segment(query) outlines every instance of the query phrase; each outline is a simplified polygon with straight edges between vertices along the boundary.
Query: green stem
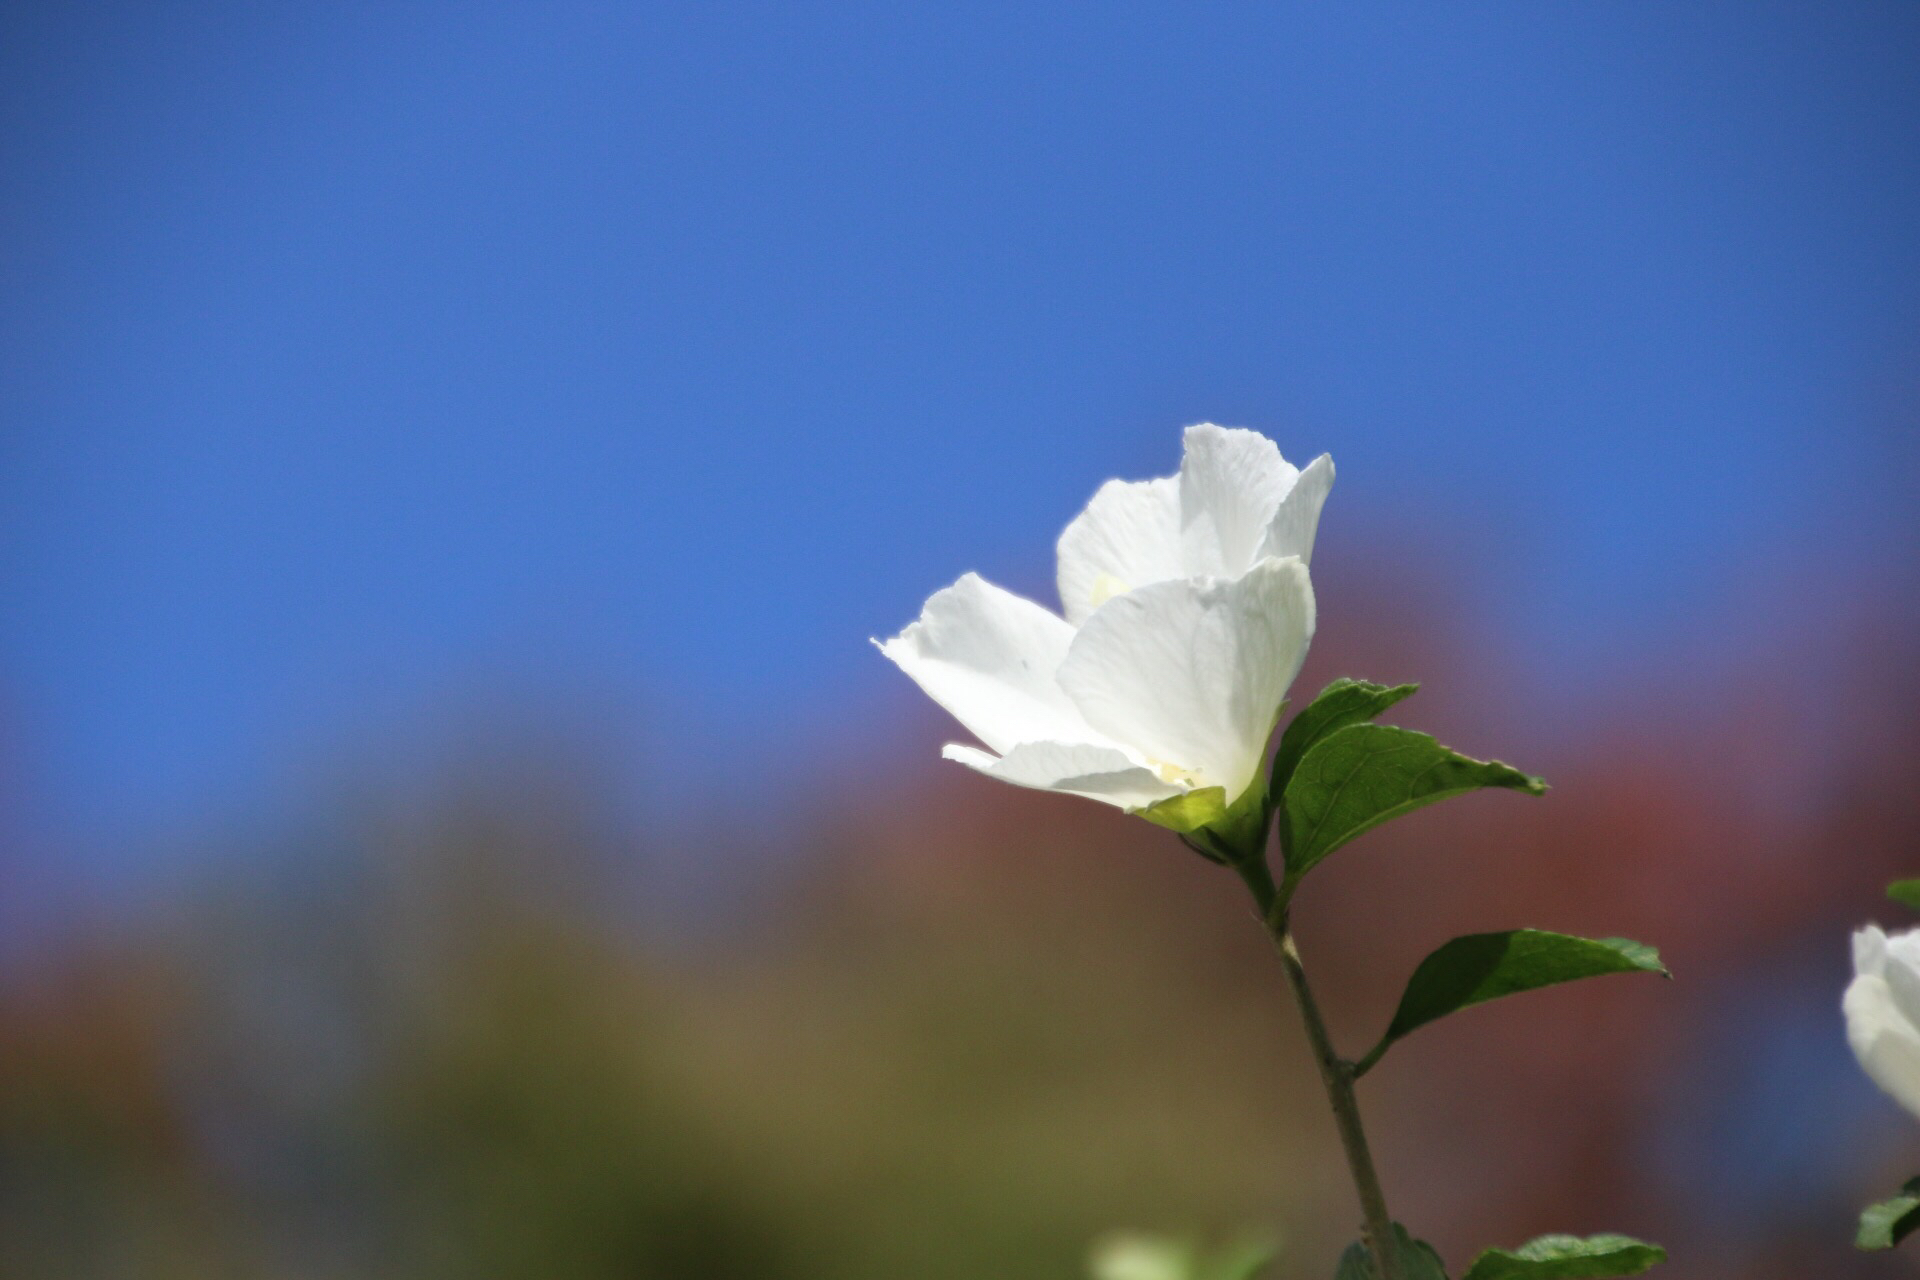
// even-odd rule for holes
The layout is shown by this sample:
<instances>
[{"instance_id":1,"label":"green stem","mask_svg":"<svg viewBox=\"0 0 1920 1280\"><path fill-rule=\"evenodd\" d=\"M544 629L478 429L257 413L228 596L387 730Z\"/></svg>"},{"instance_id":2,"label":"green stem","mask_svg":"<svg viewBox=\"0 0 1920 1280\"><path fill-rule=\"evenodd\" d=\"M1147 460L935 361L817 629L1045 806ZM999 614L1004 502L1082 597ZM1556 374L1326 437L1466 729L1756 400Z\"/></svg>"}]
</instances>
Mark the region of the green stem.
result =
<instances>
[{"instance_id":1,"label":"green stem","mask_svg":"<svg viewBox=\"0 0 1920 1280\"><path fill-rule=\"evenodd\" d=\"M1355 1066L1336 1054L1290 930L1287 899L1277 892L1263 858L1236 865L1261 911L1261 919L1275 946L1298 1005L1343 1145L1364 1218L1364 1234L1378 1280L1403 1280L1392 1224L1362 1124L1354 1088Z\"/></svg>"}]
</instances>

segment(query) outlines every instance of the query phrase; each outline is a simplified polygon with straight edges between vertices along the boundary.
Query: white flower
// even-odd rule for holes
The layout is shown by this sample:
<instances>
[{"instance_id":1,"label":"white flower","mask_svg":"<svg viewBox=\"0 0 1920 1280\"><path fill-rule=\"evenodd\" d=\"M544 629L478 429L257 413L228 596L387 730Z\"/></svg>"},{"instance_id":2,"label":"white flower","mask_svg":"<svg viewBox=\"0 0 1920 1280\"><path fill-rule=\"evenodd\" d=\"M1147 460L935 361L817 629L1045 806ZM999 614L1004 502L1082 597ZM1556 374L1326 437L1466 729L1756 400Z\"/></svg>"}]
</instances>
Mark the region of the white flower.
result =
<instances>
[{"instance_id":1,"label":"white flower","mask_svg":"<svg viewBox=\"0 0 1920 1280\"><path fill-rule=\"evenodd\" d=\"M1088 797L1137 812L1160 806L1156 818L1185 829L1214 820L1257 781L1269 738L1314 631L1314 603L1307 567L1320 511L1335 472L1324 454L1302 471L1286 463L1273 443L1255 432L1205 425L1188 428L1180 474L1146 482L1108 481L1058 539L1058 575L1064 618L969 574L928 600L918 621L878 647L989 748L950 744L942 754L1005 782Z\"/></svg>"},{"instance_id":2,"label":"white flower","mask_svg":"<svg viewBox=\"0 0 1920 1280\"><path fill-rule=\"evenodd\" d=\"M1920 1117L1920 928L1889 936L1871 924L1853 935L1853 952L1856 975L1842 997L1849 1043L1868 1076L1905 1108Z\"/></svg>"}]
</instances>

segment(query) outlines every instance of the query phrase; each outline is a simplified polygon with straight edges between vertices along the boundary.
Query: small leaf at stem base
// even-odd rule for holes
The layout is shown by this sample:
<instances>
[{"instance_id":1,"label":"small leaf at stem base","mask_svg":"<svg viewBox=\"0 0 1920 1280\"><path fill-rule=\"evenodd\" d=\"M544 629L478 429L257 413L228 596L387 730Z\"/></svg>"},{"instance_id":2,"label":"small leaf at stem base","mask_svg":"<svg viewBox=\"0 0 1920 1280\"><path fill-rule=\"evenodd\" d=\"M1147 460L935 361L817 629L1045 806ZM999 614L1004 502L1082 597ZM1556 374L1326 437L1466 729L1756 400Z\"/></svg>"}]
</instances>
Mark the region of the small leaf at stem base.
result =
<instances>
[{"instance_id":1,"label":"small leaf at stem base","mask_svg":"<svg viewBox=\"0 0 1920 1280\"><path fill-rule=\"evenodd\" d=\"M1911 878L1893 882L1887 886L1886 895L1891 901L1920 911L1920 878Z\"/></svg>"},{"instance_id":2,"label":"small leaf at stem base","mask_svg":"<svg viewBox=\"0 0 1920 1280\"><path fill-rule=\"evenodd\" d=\"M1901 1194L1870 1206L1862 1212L1856 1236L1856 1248L1869 1251L1891 1249L1920 1226L1920 1176L1903 1185Z\"/></svg>"},{"instance_id":3,"label":"small leaf at stem base","mask_svg":"<svg viewBox=\"0 0 1920 1280\"><path fill-rule=\"evenodd\" d=\"M1444 1266L1437 1252L1426 1242L1412 1237L1396 1222L1393 1227L1400 1268L1400 1280L1447 1280ZM1334 1280L1379 1280L1373 1257L1364 1241L1356 1241L1347 1248L1340 1260Z\"/></svg>"},{"instance_id":4,"label":"small leaf at stem base","mask_svg":"<svg viewBox=\"0 0 1920 1280\"><path fill-rule=\"evenodd\" d=\"M1667 1259L1664 1248L1619 1235L1607 1234L1584 1238L1567 1235L1550 1235L1537 1238L1514 1250L1488 1249L1471 1266L1462 1280L1601 1280L1638 1275Z\"/></svg>"}]
</instances>

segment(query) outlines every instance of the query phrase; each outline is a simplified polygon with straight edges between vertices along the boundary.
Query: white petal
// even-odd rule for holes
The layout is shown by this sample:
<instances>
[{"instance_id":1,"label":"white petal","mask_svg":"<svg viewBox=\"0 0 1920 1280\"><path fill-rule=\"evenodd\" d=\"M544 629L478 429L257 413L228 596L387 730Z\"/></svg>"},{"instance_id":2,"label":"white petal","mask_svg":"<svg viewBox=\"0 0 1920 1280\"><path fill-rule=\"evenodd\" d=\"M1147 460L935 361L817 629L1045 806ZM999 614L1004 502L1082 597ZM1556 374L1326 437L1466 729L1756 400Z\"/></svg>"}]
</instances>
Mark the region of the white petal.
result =
<instances>
[{"instance_id":1,"label":"white petal","mask_svg":"<svg viewBox=\"0 0 1920 1280\"><path fill-rule=\"evenodd\" d=\"M1310 562L1321 511L1336 475L1330 455L1322 454L1303 469L1281 501L1267 528L1258 554L1258 558L1297 556L1304 562Z\"/></svg>"},{"instance_id":2,"label":"white petal","mask_svg":"<svg viewBox=\"0 0 1920 1280\"><path fill-rule=\"evenodd\" d=\"M1888 940L1886 957L1882 973L1896 1005L1910 1025L1920 1032L1920 935L1910 931L1893 936Z\"/></svg>"},{"instance_id":3,"label":"white petal","mask_svg":"<svg viewBox=\"0 0 1920 1280\"><path fill-rule=\"evenodd\" d=\"M1887 937L1877 925L1867 925L1853 934L1853 958L1856 974L1882 975L1885 966L1887 947Z\"/></svg>"},{"instance_id":4,"label":"white petal","mask_svg":"<svg viewBox=\"0 0 1920 1280\"><path fill-rule=\"evenodd\" d=\"M1185 576L1238 577L1255 562L1256 554L1281 503L1300 473L1282 457L1275 443L1256 432L1204 424L1189 427L1184 434L1184 453L1179 482Z\"/></svg>"},{"instance_id":5,"label":"white petal","mask_svg":"<svg viewBox=\"0 0 1920 1280\"><path fill-rule=\"evenodd\" d=\"M1314 629L1314 602L1306 568L1297 558L1264 560L1241 578L1226 580L1179 580L1150 585L1108 601L1087 618L1057 676L1090 725L1158 764L1184 772L1190 786L1222 786L1229 803L1238 798L1259 768L1282 701L1303 660Z\"/></svg>"},{"instance_id":6,"label":"white petal","mask_svg":"<svg viewBox=\"0 0 1920 1280\"><path fill-rule=\"evenodd\" d=\"M1849 1042L1866 1073L1886 1092L1916 1116L1920 1116L1920 1032L1902 1014L1886 981L1870 973L1855 977L1842 998Z\"/></svg>"},{"instance_id":7,"label":"white petal","mask_svg":"<svg viewBox=\"0 0 1920 1280\"><path fill-rule=\"evenodd\" d=\"M1890 967L1897 963L1903 962L1910 967L1920 970L1920 929L1911 929L1886 935L1884 944L1885 952L1884 967Z\"/></svg>"},{"instance_id":8,"label":"white petal","mask_svg":"<svg viewBox=\"0 0 1920 1280\"><path fill-rule=\"evenodd\" d=\"M1033 740L1099 740L1054 679L1075 632L1063 619L970 573L928 600L918 621L878 647L933 699L994 750L1003 753L1019 742Z\"/></svg>"},{"instance_id":9,"label":"white petal","mask_svg":"<svg viewBox=\"0 0 1920 1280\"><path fill-rule=\"evenodd\" d=\"M1019 745L1000 758L962 744L948 744L942 754L994 778L1024 787L1068 793L1109 803L1131 811L1180 794L1182 788L1161 779L1155 772L1118 748L1080 743L1030 742Z\"/></svg>"},{"instance_id":10,"label":"white petal","mask_svg":"<svg viewBox=\"0 0 1920 1280\"><path fill-rule=\"evenodd\" d=\"M1082 513L1069 525L1058 540L1058 586L1066 619L1077 625L1107 596L1154 582L1184 576L1181 546L1179 483L1175 476L1140 482L1108 481L1096 494Z\"/></svg>"},{"instance_id":11,"label":"white petal","mask_svg":"<svg viewBox=\"0 0 1920 1280\"><path fill-rule=\"evenodd\" d=\"M1891 954L1882 976L1886 984L1896 1007L1908 1025L1920 1035L1920 970Z\"/></svg>"}]
</instances>

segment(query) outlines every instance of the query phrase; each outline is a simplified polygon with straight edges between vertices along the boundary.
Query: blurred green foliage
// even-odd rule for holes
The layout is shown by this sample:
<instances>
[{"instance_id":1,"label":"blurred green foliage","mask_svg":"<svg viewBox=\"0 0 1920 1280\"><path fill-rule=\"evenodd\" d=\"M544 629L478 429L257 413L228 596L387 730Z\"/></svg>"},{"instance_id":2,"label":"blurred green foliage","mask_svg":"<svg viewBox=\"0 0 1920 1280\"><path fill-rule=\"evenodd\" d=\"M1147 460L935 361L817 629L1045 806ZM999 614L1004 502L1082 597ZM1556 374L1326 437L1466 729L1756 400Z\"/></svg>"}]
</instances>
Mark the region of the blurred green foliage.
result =
<instances>
[{"instance_id":1,"label":"blurred green foliage","mask_svg":"<svg viewBox=\"0 0 1920 1280\"><path fill-rule=\"evenodd\" d=\"M946 773L901 772L771 814L707 814L698 833L660 834L594 790L603 760L548 760L544 738L530 753L507 744L449 783L393 783L252 840L193 851L201 880L128 895L115 913L79 911L0 969L0 1280L1074 1280L1117 1228L1166 1241L1286 1240L1259 1280L1325 1280L1360 1225L1332 1126L1267 945L1236 881L1143 822ZM1850 720L1847 749L1785 808L1757 800L1753 779L1795 776L1795 726L1768 677L1720 718L1625 719L1617 736L1547 758L1562 787L1542 806L1463 800L1391 824L1315 871L1295 918L1338 1044L1351 1053L1378 1038L1419 959L1456 930L1540 926L1660 938L1689 983L1595 983L1434 1023L1365 1080L1368 1124L1396 1212L1451 1260L1555 1226L1617 1225L1671 1246L1670 1279L1868 1277L1886 1258L1836 1248L1864 1200L1912 1168L1878 1111L1850 1129L1820 1100L1844 1081L1881 1106L1848 1058L1831 1011L1847 969L1839 939L1920 839L1908 785L1920 753L1920 696L1907 643L1867 688L1881 717ZM1509 740L1437 699L1419 712L1459 740ZM1234 1257L1181 1244L1181 1265L1230 1265ZM1373 656L1368 670L1445 670L1439 663ZM16 858L0 891L47 870Z\"/></svg>"},{"instance_id":2,"label":"blurred green foliage","mask_svg":"<svg viewBox=\"0 0 1920 1280\"><path fill-rule=\"evenodd\" d=\"M1000 873L977 857L850 864L789 886L778 909L753 908L756 929L666 940L644 926L651 891L566 819L528 822L529 799L512 790L402 833L374 825L321 851L192 895L169 919L73 948L0 1003L0 1275L52 1280L128 1276L553 1280L1066 1279L1087 1274L1089 1241L1124 1223L1221 1232L1267 1219L1312 1189L1272 1095L1312 1097L1260 982L1221 981L1214 950L1187 951L1143 887L1091 893L1068 877L1036 876L1023 902L980 891Z\"/></svg>"}]
</instances>

